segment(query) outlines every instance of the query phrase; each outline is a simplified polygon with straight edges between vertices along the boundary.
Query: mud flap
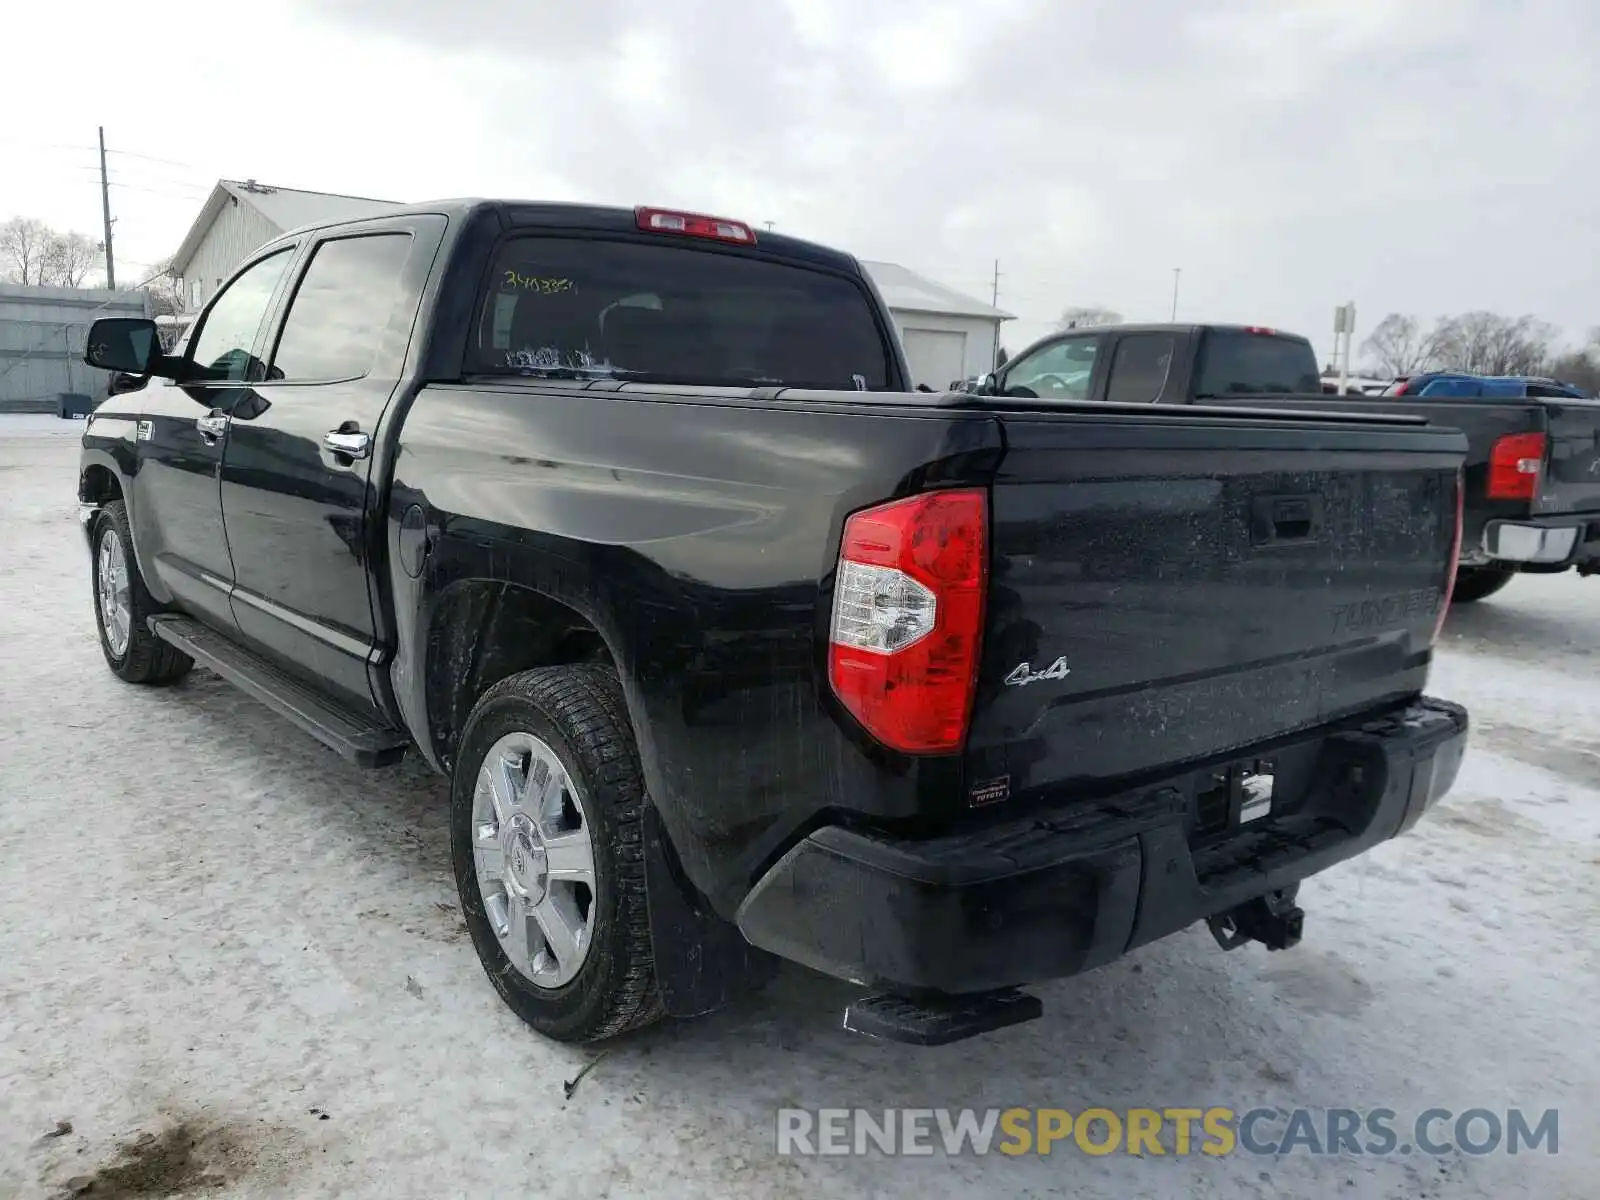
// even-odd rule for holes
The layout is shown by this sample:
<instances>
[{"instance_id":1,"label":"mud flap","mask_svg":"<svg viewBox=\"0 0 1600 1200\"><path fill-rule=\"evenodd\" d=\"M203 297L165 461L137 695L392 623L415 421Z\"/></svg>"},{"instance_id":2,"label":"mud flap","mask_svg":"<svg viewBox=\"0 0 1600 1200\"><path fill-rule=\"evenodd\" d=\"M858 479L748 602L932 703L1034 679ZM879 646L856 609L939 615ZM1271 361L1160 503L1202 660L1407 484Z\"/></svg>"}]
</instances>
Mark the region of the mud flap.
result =
<instances>
[{"instance_id":1,"label":"mud flap","mask_svg":"<svg viewBox=\"0 0 1600 1200\"><path fill-rule=\"evenodd\" d=\"M647 805L644 816L646 894L658 987L665 1010L673 1017L692 1017L712 1012L739 994L767 983L777 971L777 958L749 944L735 925L717 916L684 878L667 834L653 805Z\"/></svg>"}]
</instances>

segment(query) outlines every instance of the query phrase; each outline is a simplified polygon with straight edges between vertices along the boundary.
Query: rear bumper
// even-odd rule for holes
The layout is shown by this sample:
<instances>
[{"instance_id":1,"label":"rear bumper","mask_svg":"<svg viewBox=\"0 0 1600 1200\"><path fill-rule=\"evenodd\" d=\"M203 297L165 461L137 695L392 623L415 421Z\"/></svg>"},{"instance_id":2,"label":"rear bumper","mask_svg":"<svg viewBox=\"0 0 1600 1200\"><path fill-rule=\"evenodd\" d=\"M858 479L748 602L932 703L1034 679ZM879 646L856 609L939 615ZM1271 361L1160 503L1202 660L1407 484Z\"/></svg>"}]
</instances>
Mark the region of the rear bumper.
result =
<instances>
[{"instance_id":1,"label":"rear bumper","mask_svg":"<svg viewBox=\"0 0 1600 1200\"><path fill-rule=\"evenodd\" d=\"M1321 871L1405 831L1453 785L1467 742L1468 714L1457 705L1425 699L1381 717L1326 730L1291 745L1315 754L1315 782L1278 814L1241 826L1219 841L1192 845L1187 822L1197 772L1108 798L1066 804L981 830L926 840L894 840L834 826L820 828L798 843L760 879L739 909L738 924L748 941L835 977L910 995L972 993L1066 976L1104 964L1132 949Z\"/></svg>"},{"instance_id":2,"label":"rear bumper","mask_svg":"<svg viewBox=\"0 0 1600 1200\"><path fill-rule=\"evenodd\" d=\"M1485 525L1482 538L1482 551L1490 561L1511 566L1524 565L1544 567L1580 566L1600 562L1600 514L1581 513L1531 517L1512 520L1491 520Z\"/></svg>"}]
</instances>

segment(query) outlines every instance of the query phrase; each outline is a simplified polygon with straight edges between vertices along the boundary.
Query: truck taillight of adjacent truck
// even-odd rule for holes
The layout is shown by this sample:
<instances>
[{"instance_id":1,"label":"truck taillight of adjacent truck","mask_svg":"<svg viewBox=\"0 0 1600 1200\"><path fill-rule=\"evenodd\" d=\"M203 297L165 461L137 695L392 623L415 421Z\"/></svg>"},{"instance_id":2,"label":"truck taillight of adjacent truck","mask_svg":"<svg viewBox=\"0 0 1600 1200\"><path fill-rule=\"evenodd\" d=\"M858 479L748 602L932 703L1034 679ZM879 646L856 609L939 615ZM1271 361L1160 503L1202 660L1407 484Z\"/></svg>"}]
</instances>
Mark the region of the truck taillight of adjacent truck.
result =
<instances>
[{"instance_id":1,"label":"truck taillight of adjacent truck","mask_svg":"<svg viewBox=\"0 0 1600 1200\"><path fill-rule=\"evenodd\" d=\"M1544 432L1506 434L1495 441L1490 452L1486 491L1487 498L1497 500L1531 500L1537 495L1547 450L1547 438Z\"/></svg>"},{"instance_id":2,"label":"truck taillight of adjacent truck","mask_svg":"<svg viewBox=\"0 0 1600 1200\"><path fill-rule=\"evenodd\" d=\"M988 499L983 489L958 489L921 494L858 511L845 521L834 587L828 666L831 689L845 708L873 738L889 748L908 754L950 753L961 749L967 736L978 669L988 571Z\"/></svg>"}]
</instances>

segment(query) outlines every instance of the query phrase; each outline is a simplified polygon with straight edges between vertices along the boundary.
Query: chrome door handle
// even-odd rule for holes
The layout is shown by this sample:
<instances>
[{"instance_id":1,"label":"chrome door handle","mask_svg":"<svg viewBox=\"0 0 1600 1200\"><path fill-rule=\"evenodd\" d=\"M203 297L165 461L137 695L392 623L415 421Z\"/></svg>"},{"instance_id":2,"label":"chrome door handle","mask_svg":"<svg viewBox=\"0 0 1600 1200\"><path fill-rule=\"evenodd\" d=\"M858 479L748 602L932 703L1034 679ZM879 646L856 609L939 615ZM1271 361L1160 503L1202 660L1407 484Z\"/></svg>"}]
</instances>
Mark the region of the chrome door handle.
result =
<instances>
[{"instance_id":1,"label":"chrome door handle","mask_svg":"<svg viewBox=\"0 0 1600 1200\"><path fill-rule=\"evenodd\" d=\"M362 459L369 456L371 444L371 440L368 434L360 432L344 432L336 430L324 434L323 445L326 450L336 455L353 459Z\"/></svg>"},{"instance_id":2,"label":"chrome door handle","mask_svg":"<svg viewBox=\"0 0 1600 1200\"><path fill-rule=\"evenodd\" d=\"M197 418L195 424L203 439L210 443L224 436L228 429L229 418L224 415L213 414Z\"/></svg>"}]
</instances>

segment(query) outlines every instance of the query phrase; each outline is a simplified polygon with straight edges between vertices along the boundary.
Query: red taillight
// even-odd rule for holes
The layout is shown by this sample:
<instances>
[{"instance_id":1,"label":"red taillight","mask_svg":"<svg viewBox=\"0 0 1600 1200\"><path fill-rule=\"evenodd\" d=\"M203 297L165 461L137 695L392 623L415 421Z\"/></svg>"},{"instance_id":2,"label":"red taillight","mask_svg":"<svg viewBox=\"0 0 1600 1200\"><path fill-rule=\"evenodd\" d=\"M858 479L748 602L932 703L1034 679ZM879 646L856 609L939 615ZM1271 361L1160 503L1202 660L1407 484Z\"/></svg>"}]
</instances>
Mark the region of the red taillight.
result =
<instances>
[{"instance_id":1,"label":"red taillight","mask_svg":"<svg viewBox=\"0 0 1600 1200\"><path fill-rule=\"evenodd\" d=\"M753 230L745 223L699 214L638 206L636 210L636 223L641 230L717 240L746 245L755 245L756 236Z\"/></svg>"},{"instance_id":2,"label":"red taillight","mask_svg":"<svg viewBox=\"0 0 1600 1200\"><path fill-rule=\"evenodd\" d=\"M1454 531L1449 566L1442 598L1431 642L1436 643L1442 631L1452 598L1461 555L1464 518L1464 480L1462 474L1458 469L1455 482Z\"/></svg>"},{"instance_id":3,"label":"red taillight","mask_svg":"<svg viewBox=\"0 0 1600 1200\"><path fill-rule=\"evenodd\" d=\"M1403 396L1409 394L1410 380L1401 380L1394 388L1391 394L1397 396Z\"/></svg>"},{"instance_id":4,"label":"red taillight","mask_svg":"<svg viewBox=\"0 0 1600 1200\"><path fill-rule=\"evenodd\" d=\"M1501 500L1531 500L1537 494L1546 451L1546 436L1542 433L1520 433L1502 436L1494 443L1490 454L1486 492L1487 498Z\"/></svg>"},{"instance_id":5,"label":"red taillight","mask_svg":"<svg viewBox=\"0 0 1600 1200\"><path fill-rule=\"evenodd\" d=\"M1265 327L1251 326L1245 328L1244 332L1248 334L1271 336L1275 336L1277 332L1275 328Z\"/></svg>"},{"instance_id":6,"label":"red taillight","mask_svg":"<svg viewBox=\"0 0 1600 1200\"><path fill-rule=\"evenodd\" d=\"M891 749L914 754L958 751L967 735L979 657L987 567L987 498L983 489L930 492L852 514L845 523L835 584L829 648L829 682L840 701L873 737Z\"/></svg>"}]
</instances>

